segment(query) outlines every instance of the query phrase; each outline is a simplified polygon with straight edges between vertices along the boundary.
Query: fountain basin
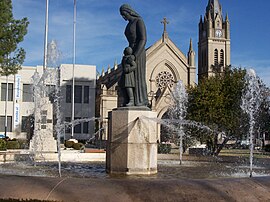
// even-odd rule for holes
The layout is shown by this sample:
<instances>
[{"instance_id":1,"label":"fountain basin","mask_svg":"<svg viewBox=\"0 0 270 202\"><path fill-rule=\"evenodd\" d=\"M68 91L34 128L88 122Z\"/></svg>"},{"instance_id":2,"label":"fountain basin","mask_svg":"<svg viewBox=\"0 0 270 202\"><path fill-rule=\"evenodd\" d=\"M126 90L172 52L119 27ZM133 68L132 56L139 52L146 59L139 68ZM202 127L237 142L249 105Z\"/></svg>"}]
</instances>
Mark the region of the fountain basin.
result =
<instances>
[{"instance_id":1,"label":"fountain basin","mask_svg":"<svg viewBox=\"0 0 270 202\"><path fill-rule=\"evenodd\" d=\"M121 178L98 179L80 178L62 178L40 177L27 177L0 175L0 194L1 198L17 198L47 200L53 200L69 202L80 201L80 202L99 201L123 201L127 202L142 201L229 201L244 201L248 202L259 201L270 201L270 177L231 179L201 179L197 180L183 179L155 179Z\"/></svg>"}]
</instances>

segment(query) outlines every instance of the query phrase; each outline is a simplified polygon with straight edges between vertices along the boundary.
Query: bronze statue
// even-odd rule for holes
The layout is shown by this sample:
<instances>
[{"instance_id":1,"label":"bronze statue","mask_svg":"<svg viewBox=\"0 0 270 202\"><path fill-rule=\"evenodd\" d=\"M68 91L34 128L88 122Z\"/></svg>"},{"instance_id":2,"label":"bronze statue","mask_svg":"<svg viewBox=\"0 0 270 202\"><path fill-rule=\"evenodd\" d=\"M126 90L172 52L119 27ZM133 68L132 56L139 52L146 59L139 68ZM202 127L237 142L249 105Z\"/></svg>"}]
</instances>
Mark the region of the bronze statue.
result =
<instances>
[{"instance_id":1,"label":"bronze statue","mask_svg":"<svg viewBox=\"0 0 270 202\"><path fill-rule=\"evenodd\" d=\"M128 41L131 50L129 50L133 56L131 56L124 55L122 61L123 74L122 79L124 79L124 88L127 94L128 102L126 106L130 107L131 106L147 106L148 104L147 92L146 79L145 80L146 72L146 54L145 47L147 38L146 35L146 29L143 20L137 12L132 9L129 5L123 4L120 8L120 13L123 18L127 21L129 21L126 27L125 31L125 35ZM125 62L127 59L132 60L132 57L134 57L135 60L133 64L129 64ZM129 65L130 67L125 66ZM127 71L124 70L127 69Z\"/></svg>"}]
</instances>

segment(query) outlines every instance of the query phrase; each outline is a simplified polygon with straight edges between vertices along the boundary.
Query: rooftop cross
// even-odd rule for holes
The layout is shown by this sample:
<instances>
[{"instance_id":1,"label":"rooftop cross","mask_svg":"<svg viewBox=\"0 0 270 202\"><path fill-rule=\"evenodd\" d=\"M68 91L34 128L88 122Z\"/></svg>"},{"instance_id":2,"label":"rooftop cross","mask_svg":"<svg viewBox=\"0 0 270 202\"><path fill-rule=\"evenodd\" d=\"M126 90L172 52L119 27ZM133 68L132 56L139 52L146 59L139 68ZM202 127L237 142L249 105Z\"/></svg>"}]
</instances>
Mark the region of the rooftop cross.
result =
<instances>
[{"instance_id":1,"label":"rooftop cross","mask_svg":"<svg viewBox=\"0 0 270 202\"><path fill-rule=\"evenodd\" d=\"M166 27L168 23L169 25L169 20L168 22L166 17L165 16L161 22L164 26L164 34L166 31Z\"/></svg>"}]
</instances>

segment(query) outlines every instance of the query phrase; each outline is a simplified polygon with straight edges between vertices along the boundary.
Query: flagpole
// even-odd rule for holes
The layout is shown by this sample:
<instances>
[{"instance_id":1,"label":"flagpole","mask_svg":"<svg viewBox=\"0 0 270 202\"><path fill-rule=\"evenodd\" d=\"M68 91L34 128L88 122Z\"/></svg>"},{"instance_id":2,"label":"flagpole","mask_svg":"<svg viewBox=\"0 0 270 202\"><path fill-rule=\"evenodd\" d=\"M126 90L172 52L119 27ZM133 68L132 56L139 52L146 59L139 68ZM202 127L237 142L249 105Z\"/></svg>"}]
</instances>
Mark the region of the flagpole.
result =
<instances>
[{"instance_id":1,"label":"flagpole","mask_svg":"<svg viewBox=\"0 0 270 202\"><path fill-rule=\"evenodd\" d=\"M72 80L72 114L71 137L72 139L74 136L74 120L75 106L75 102L74 104L75 98L75 80L74 76L75 72L76 54L76 8L76 0L74 0L74 8L73 25L73 63Z\"/></svg>"},{"instance_id":2,"label":"flagpole","mask_svg":"<svg viewBox=\"0 0 270 202\"><path fill-rule=\"evenodd\" d=\"M46 8L45 23L45 31L44 46L44 51L43 66L43 70L44 72L47 67L47 59L48 51L47 47L48 41L48 22L49 6L49 0L46 0Z\"/></svg>"}]
</instances>

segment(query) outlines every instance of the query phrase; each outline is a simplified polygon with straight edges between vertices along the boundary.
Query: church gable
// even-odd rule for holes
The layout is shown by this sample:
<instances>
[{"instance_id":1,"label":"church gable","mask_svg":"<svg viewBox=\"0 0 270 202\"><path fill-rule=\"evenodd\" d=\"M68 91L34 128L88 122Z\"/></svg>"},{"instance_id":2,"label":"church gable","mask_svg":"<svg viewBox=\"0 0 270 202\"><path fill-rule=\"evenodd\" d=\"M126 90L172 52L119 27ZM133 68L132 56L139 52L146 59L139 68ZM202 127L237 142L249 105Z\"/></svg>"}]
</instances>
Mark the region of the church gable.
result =
<instances>
[{"instance_id":1,"label":"church gable","mask_svg":"<svg viewBox=\"0 0 270 202\"><path fill-rule=\"evenodd\" d=\"M187 68L188 66L188 62L187 58L183 52L172 42L170 38L166 38L165 40L161 38L162 39L158 40L155 44L148 48L146 53L147 57L147 62L151 62L151 60L155 60L157 58L166 58L164 54L165 54L169 55L172 59L179 62L183 64L183 66Z\"/></svg>"},{"instance_id":2,"label":"church gable","mask_svg":"<svg viewBox=\"0 0 270 202\"><path fill-rule=\"evenodd\" d=\"M148 92L155 95L155 97L163 91L166 87L173 88L174 84L181 80L187 85L188 83L189 66L187 62L188 61L187 57L183 54L169 38L168 36L162 38L154 44L154 45L147 49L147 61L146 65L147 69L147 78L149 78L149 82L147 84Z\"/></svg>"}]
</instances>

